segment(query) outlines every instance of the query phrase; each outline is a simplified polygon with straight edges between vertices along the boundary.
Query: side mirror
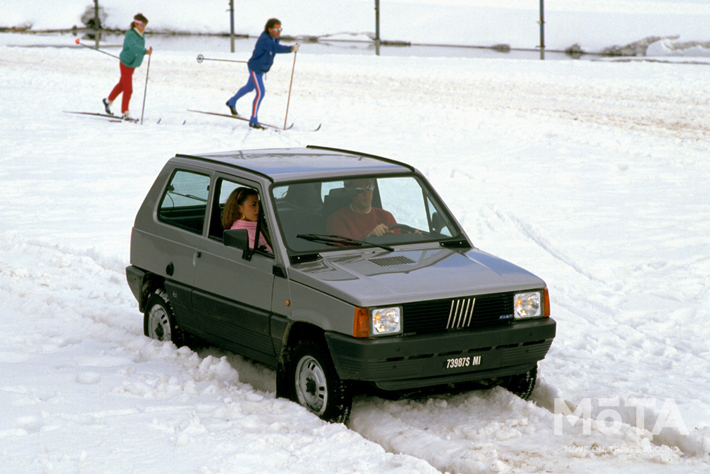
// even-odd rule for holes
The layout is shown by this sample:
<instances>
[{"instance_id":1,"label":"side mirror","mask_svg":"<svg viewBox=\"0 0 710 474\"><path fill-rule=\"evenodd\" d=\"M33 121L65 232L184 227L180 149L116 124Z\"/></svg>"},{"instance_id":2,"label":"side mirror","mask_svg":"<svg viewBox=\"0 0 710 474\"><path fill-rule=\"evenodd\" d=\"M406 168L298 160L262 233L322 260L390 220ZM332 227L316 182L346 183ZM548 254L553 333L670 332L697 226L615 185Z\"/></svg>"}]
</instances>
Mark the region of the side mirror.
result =
<instances>
[{"instance_id":1,"label":"side mirror","mask_svg":"<svg viewBox=\"0 0 710 474\"><path fill-rule=\"evenodd\" d=\"M251 254L249 247L249 242L248 231L245 229L234 229L232 230L225 230L223 234L223 242L225 246L236 248L243 251L242 259L250 260Z\"/></svg>"}]
</instances>

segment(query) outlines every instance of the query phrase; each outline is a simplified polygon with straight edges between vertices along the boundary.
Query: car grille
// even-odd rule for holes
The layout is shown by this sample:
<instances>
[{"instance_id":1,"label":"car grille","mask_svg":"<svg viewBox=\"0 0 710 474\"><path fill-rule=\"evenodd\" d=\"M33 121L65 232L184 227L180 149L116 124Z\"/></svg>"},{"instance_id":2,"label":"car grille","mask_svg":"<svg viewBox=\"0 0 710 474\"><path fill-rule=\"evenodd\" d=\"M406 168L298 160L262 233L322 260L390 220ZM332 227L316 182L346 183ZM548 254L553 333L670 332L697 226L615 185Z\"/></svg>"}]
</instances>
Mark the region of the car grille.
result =
<instances>
[{"instance_id":1,"label":"car grille","mask_svg":"<svg viewBox=\"0 0 710 474\"><path fill-rule=\"evenodd\" d=\"M440 332L451 330L461 330L507 323L513 319L513 301L514 293L501 293L497 294L483 295L449 299L402 304L403 314L404 333L415 333L422 334Z\"/></svg>"}]
</instances>

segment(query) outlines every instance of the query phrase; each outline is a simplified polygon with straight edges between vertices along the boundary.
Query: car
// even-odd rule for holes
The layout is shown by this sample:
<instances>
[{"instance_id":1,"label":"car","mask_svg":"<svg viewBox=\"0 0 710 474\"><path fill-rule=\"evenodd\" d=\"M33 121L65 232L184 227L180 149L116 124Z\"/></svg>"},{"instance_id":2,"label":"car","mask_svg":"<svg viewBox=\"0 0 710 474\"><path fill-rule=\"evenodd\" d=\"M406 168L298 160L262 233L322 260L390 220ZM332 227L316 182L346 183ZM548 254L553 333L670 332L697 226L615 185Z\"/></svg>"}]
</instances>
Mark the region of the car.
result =
<instances>
[{"instance_id":1,"label":"car","mask_svg":"<svg viewBox=\"0 0 710 474\"><path fill-rule=\"evenodd\" d=\"M523 398L529 397L535 385L538 364L546 355L556 334L556 323L550 316L550 300L546 282L526 270L475 247L435 190L419 171L406 163L374 155L319 146L247 150L177 155L167 161L138 210L132 230L127 281L143 315L144 334L149 337L182 345L194 337L275 369L277 396L292 399L326 421L347 422L354 394L369 390L381 394L400 394L477 384L503 387ZM249 229L232 229L229 209L245 194L250 194L253 214Z\"/></svg>"}]
</instances>

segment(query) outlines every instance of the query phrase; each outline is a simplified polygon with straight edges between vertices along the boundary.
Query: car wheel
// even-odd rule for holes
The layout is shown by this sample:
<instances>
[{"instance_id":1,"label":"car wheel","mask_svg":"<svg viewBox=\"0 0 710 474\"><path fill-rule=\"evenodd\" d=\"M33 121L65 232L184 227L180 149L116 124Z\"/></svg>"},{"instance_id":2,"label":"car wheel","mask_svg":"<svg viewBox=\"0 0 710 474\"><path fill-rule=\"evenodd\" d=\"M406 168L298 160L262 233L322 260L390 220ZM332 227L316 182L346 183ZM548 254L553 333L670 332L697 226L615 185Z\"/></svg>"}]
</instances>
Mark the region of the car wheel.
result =
<instances>
[{"instance_id":1,"label":"car wheel","mask_svg":"<svg viewBox=\"0 0 710 474\"><path fill-rule=\"evenodd\" d=\"M527 401L532 393L536 383L537 373L537 365L532 369L525 373L508 377L501 385L512 393Z\"/></svg>"},{"instance_id":2,"label":"car wheel","mask_svg":"<svg viewBox=\"0 0 710 474\"><path fill-rule=\"evenodd\" d=\"M177 326L175 322L174 313L165 290L159 287L150 295L146 304L146 309L144 315L144 334L148 337L162 341L171 341L179 346L183 344L182 332Z\"/></svg>"},{"instance_id":3,"label":"car wheel","mask_svg":"<svg viewBox=\"0 0 710 474\"><path fill-rule=\"evenodd\" d=\"M347 383L339 378L335 370L327 348L312 341L306 340L298 343L294 349L292 358L293 368L291 375L293 400L306 408L326 421L340 423L344 423L348 420L352 404L352 396L351 391Z\"/></svg>"}]
</instances>

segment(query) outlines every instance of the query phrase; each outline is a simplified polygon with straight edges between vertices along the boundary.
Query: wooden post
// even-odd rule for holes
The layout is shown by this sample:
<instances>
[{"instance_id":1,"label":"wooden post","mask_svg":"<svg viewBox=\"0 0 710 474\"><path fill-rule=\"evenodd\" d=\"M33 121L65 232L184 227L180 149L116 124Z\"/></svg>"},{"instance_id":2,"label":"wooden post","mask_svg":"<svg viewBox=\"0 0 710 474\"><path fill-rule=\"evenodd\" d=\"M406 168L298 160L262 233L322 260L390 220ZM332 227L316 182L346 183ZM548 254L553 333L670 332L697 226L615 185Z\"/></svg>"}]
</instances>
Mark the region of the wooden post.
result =
<instances>
[{"instance_id":1,"label":"wooden post","mask_svg":"<svg viewBox=\"0 0 710 474\"><path fill-rule=\"evenodd\" d=\"M379 0L375 0L376 23L375 36L375 43L376 55L380 55L380 11L379 4L380 4Z\"/></svg>"},{"instance_id":2,"label":"wooden post","mask_svg":"<svg viewBox=\"0 0 710 474\"><path fill-rule=\"evenodd\" d=\"M234 34L235 36L234 27L234 0L230 0L230 9L229 7L230 15L230 36L231 52L234 53L235 51L235 41Z\"/></svg>"},{"instance_id":3,"label":"wooden post","mask_svg":"<svg viewBox=\"0 0 710 474\"><path fill-rule=\"evenodd\" d=\"M544 27L545 23L544 16L544 0L540 0L540 22L539 20L540 28L540 59L544 61L545 51L545 46Z\"/></svg>"},{"instance_id":4,"label":"wooden post","mask_svg":"<svg viewBox=\"0 0 710 474\"><path fill-rule=\"evenodd\" d=\"M99 16L99 0L94 0L94 14L95 12L94 21L94 27L95 37L96 49L98 49L100 45L101 33L101 28Z\"/></svg>"}]
</instances>

